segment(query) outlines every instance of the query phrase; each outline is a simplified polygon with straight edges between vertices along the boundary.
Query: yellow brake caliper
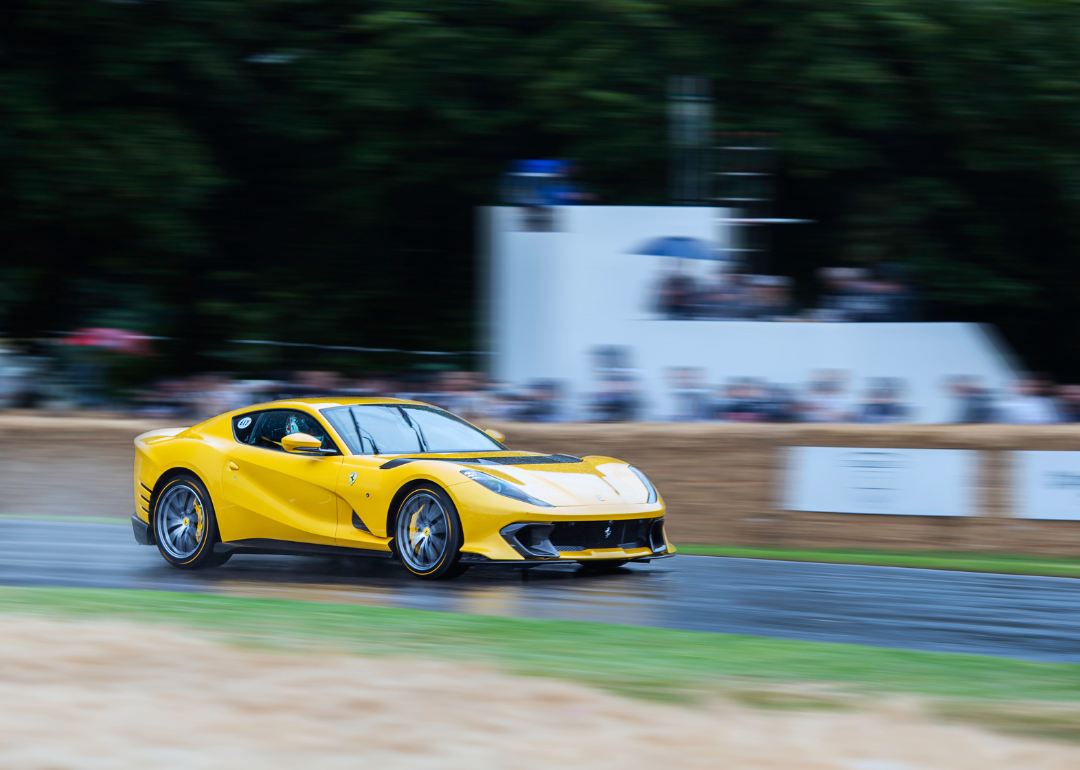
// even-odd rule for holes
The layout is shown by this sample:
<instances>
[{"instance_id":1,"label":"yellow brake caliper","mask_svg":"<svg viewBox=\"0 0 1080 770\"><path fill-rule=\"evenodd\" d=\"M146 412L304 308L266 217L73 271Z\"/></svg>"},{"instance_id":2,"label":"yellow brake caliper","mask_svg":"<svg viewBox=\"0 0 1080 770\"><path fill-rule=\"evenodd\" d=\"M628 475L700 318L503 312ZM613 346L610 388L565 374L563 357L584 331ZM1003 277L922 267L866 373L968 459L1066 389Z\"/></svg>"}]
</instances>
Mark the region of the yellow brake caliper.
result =
<instances>
[{"instance_id":1,"label":"yellow brake caliper","mask_svg":"<svg viewBox=\"0 0 1080 770\"><path fill-rule=\"evenodd\" d=\"M197 516L197 521L196 530L197 540L201 542L204 522L202 505L197 501L194 502L194 510Z\"/></svg>"},{"instance_id":2,"label":"yellow brake caliper","mask_svg":"<svg viewBox=\"0 0 1080 770\"><path fill-rule=\"evenodd\" d=\"M420 545L421 545L421 532L416 528L416 523L419 517L420 511L417 511L412 517L410 523L410 542L414 555L418 555Z\"/></svg>"}]
</instances>

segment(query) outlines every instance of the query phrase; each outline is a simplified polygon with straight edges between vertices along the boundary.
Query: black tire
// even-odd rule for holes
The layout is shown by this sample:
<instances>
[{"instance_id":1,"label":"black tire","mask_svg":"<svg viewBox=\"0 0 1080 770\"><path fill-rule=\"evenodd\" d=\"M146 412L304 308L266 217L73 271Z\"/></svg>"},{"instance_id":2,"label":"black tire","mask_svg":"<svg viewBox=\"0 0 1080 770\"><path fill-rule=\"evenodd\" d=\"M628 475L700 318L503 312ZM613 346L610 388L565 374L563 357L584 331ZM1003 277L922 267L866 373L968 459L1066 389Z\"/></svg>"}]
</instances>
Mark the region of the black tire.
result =
<instances>
[{"instance_id":1,"label":"black tire","mask_svg":"<svg viewBox=\"0 0 1080 770\"><path fill-rule=\"evenodd\" d=\"M579 562L580 567L584 571L592 573L603 574L615 572L628 563L627 559L617 559L615 560L609 560L589 561Z\"/></svg>"},{"instance_id":2,"label":"black tire","mask_svg":"<svg viewBox=\"0 0 1080 770\"><path fill-rule=\"evenodd\" d=\"M425 482L412 489L404 498L395 513L394 528L394 550L401 563L414 575L423 579L449 579L462 573L464 569L458 570L463 536L461 524L455 506L447 493L435 483Z\"/></svg>"},{"instance_id":3,"label":"black tire","mask_svg":"<svg viewBox=\"0 0 1080 770\"><path fill-rule=\"evenodd\" d=\"M220 565L225 562L217 558L224 556L227 561L229 554L215 554L212 547L218 540L218 531L215 512L211 498L203 483L194 475L185 473L169 480L156 494L152 522L157 547L164 559L174 567L191 570Z\"/></svg>"}]
</instances>

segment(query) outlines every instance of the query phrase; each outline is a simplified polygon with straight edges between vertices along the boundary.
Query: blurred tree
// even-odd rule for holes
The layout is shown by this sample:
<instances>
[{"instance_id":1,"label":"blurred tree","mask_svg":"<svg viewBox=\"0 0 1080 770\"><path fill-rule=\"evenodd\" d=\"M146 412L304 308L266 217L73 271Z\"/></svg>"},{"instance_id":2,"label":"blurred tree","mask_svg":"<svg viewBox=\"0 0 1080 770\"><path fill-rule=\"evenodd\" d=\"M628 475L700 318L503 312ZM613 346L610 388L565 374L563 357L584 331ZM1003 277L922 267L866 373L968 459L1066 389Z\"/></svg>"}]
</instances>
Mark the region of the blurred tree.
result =
<instances>
[{"instance_id":1,"label":"blurred tree","mask_svg":"<svg viewBox=\"0 0 1080 770\"><path fill-rule=\"evenodd\" d=\"M1080 137L1080 5L1062 0L943 3L926 0L433 0L420 6L400 0L190 0L184 3L10 0L0 6L0 313L0 329L15 336L87 325L123 325L183 340L164 364L182 369L221 368L229 337L255 337L384 347L470 349L475 206L492 202L498 176L514 158L561 157L578 160L586 182L606 203L660 203L666 191L665 82L671 74L703 74L713 80L719 130L768 130L782 135L780 215L814 218L817 225L777 230L773 268L796 276L808 298L817 266L888 261L906 265L930 296L932 317L995 320L1035 365L1080 377L1080 346L1070 343L1080 291L1077 227Z\"/></svg>"}]
</instances>

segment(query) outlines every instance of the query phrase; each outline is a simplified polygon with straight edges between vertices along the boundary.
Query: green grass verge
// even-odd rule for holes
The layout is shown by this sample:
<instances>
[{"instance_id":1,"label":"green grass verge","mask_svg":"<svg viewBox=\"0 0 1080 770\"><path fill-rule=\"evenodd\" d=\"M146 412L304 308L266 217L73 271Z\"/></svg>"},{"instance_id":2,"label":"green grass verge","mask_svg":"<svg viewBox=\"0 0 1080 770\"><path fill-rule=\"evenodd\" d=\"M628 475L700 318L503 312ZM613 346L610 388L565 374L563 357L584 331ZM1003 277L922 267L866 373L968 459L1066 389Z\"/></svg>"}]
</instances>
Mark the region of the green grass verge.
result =
<instances>
[{"instance_id":1,"label":"green grass verge","mask_svg":"<svg viewBox=\"0 0 1080 770\"><path fill-rule=\"evenodd\" d=\"M559 677L635 696L675 699L804 684L827 685L853 695L876 693L914 693L941 697L1009 702L1033 700L1080 704L1080 665L1030 662L979 656L916 652L841 644L817 643L584 622L507 618L338 604L142 591L1 587L0 612L68 618L113 619L180 625L224 635L227 640L244 644L306 650L317 648L378 655L403 655L477 662L521 674Z\"/></svg>"},{"instance_id":2,"label":"green grass verge","mask_svg":"<svg viewBox=\"0 0 1080 770\"><path fill-rule=\"evenodd\" d=\"M739 546L677 545L678 552L683 554L779 560L921 568L993 573L1069 577L1080 577L1080 559L1057 558L1002 554L947 552L901 552L849 549L801 549L774 547Z\"/></svg>"}]
</instances>

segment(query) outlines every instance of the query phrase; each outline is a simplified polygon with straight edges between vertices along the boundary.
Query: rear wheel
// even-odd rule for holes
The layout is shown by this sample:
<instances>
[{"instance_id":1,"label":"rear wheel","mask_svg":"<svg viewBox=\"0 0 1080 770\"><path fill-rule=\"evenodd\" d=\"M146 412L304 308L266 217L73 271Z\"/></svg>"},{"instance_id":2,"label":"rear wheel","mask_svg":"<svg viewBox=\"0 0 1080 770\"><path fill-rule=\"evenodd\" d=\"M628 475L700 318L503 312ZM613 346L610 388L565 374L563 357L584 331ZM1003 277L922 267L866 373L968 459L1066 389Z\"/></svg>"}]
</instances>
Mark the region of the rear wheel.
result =
<instances>
[{"instance_id":1,"label":"rear wheel","mask_svg":"<svg viewBox=\"0 0 1080 770\"><path fill-rule=\"evenodd\" d=\"M182 569L196 569L225 563L220 557L227 555L213 553L213 545L217 540L218 533L216 519L211 498L202 482L192 475L185 474L171 479L157 494L153 517L155 537L159 551L168 563Z\"/></svg>"},{"instance_id":2,"label":"rear wheel","mask_svg":"<svg viewBox=\"0 0 1080 770\"><path fill-rule=\"evenodd\" d=\"M444 490L433 484L424 484L411 491L402 502L398 510L395 527L395 546L400 560L411 573L424 579L440 579L454 577L464 571L459 565L462 536L461 524L454 505Z\"/></svg>"}]
</instances>

